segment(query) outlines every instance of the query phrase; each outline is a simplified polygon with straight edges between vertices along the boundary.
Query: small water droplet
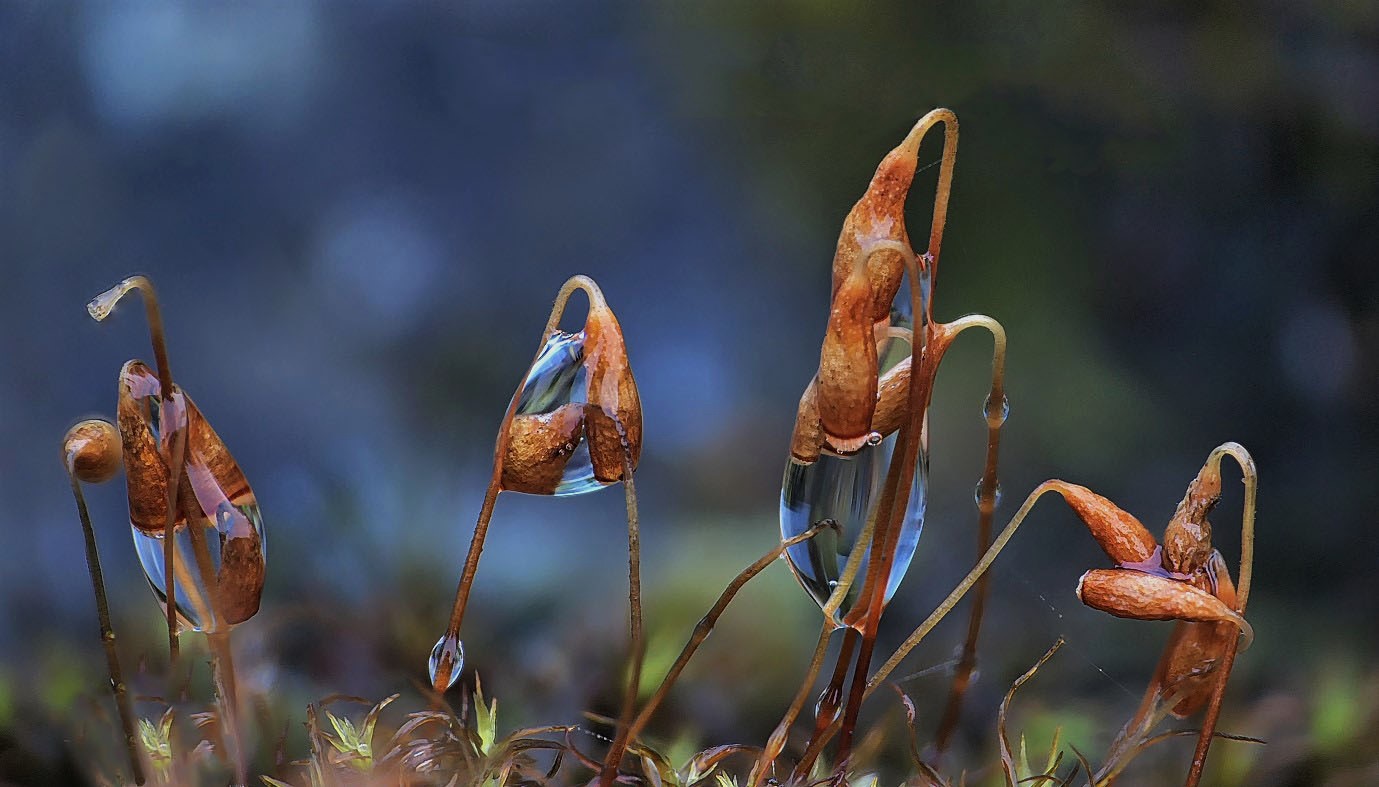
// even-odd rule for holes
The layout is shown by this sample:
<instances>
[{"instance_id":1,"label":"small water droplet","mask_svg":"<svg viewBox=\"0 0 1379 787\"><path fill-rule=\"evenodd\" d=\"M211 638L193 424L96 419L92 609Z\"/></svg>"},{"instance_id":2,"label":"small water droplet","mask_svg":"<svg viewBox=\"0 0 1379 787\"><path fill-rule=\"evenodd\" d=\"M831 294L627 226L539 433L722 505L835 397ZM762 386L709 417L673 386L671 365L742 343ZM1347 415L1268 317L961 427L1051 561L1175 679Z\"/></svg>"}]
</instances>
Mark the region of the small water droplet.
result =
<instances>
[{"instance_id":1,"label":"small water droplet","mask_svg":"<svg viewBox=\"0 0 1379 787\"><path fill-rule=\"evenodd\" d=\"M457 637L448 635L442 636L434 646L429 658L428 667L428 673L434 687L441 690L447 689L454 685L463 669L464 661L463 647L461 641ZM446 671L444 677L444 687L437 685L437 679L442 670Z\"/></svg>"},{"instance_id":2,"label":"small water droplet","mask_svg":"<svg viewBox=\"0 0 1379 787\"><path fill-rule=\"evenodd\" d=\"M1010 408L1008 397L1002 395L999 401L999 408L991 399L989 394L983 403L982 414L990 426L994 427L1003 425L1008 417Z\"/></svg>"},{"instance_id":3,"label":"small water droplet","mask_svg":"<svg viewBox=\"0 0 1379 787\"><path fill-rule=\"evenodd\" d=\"M833 519L839 527L824 529L808 541L788 548L786 558L797 580L821 607L825 606L838 582L866 522L874 516L897 439L893 434L877 445L869 445L847 458L825 454L811 464L789 459L782 485L780 515L782 538L797 536L822 519ZM927 458L921 455L885 592L887 602L893 596L911 561L922 531L927 501ZM865 577L868 556L863 558L857 577L836 613L834 623L839 625L855 604Z\"/></svg>"},{"instance_id":4,"label":"small water droplet","mask_svg":"<svg viewBox=\"0 0 1379 787\"><path fill-rule=\"evenodd\" d=\"M983 495L983 479L978 479L974 491L974 501L979 508L981 507ZM993 491L993 510L999 507L1002 496L1002 491L999 482L997 482Z\"/></svg>"},{"instance_id":5,"label":"small water droplet","mask_svg":"<svg viewBox=\"0 0 1379 787\"><path fill-rule=\"evenodd\" d=\"M878 432L872 431L874 432L869 433L866 440L867 445L872 446L880 445L884 437Z\"/></svg>"},{"instance_id":6,"label":"small water droplet","mask_svg":"<svg viewBox=\"0 0 1379 787\"><path fill-rule=\"evenodd\" d=\"M814 709L815 718L818 719L827 712L827 722L831 724L838 719L841 709L841 691L830 691L830 687L825 687L818 697Z\"/></svg>"}]
</instances>

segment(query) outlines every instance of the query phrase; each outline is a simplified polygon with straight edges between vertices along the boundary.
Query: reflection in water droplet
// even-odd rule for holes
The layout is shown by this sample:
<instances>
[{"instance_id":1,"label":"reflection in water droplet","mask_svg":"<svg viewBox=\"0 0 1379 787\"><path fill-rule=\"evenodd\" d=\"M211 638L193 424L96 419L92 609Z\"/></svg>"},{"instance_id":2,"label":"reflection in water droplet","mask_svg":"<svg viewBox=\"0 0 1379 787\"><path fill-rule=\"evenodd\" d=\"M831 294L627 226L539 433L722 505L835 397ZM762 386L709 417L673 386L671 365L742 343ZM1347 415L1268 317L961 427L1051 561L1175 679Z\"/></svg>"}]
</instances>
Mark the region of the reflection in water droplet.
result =
<instances>
[{"instance_id":1,"label":"reflection in water droplet","mask_svg":"<svg viewBox=\"0 0 1379 787\"><path fill-rule=\"evenodd\" d=\"M979 508L982 504L983 490L983 479L979 478L974 489L974 501ZM998 480L993 491L993 511L1000 506L1002 495L1002 490Z\"/></svg>"},{"instance_id":2,"label":"reflection in water droplet","mask_svg":"<svg viewBox=\"0 0 1379 787\"><path fill-rule=\"evenodd\" d=\"M175 529L174 556L177 572L175 577L176 611L181 628L201 632L213 632L219 629L218 621L211 611L211 595L197 564L190 532L185 525ZM166 605L167 570L164 561L164 536L144 533L137 527L131 525L136 553L150 586L161 605ZM214 536L215 531L204 524L196 525L203 528L213 563L218 563L220 559L219 539Z\"/></svg>"},{"instance_id":3,"label":"reflection in water droplet","mask_svg":"<svg viewBox=\"0 0 1379 787\"><path fill-rule=\"evenodd\" d=\"M830 687L825 687L818 697L814 709L815 718L819 719L825 711L825 705L828 704L828 724L836 721L840 715L841 705L841 691L830 691Z\"/></svg>"},{"instance_id":4,"label":"reflection in water droplet","mask_svg":"<svg viewBox=\"0 0 1379 787\"><path fill-rule=\"evenodd\" d=\"M136 551L148 582L161 603L166 604L169 567L163 561L168 473L165 463L149 462L148 451L171 456L171 442L180 430L186 433L183 485L173 526L175 608L184 627L207 633L243 622L258 611L265 574L266 542L260 511L253 492L231 454L193 402L178 388L165 407L159 398L157 380L143 363L129 362L121 374L120 418L130 499L130 518ZM205 541L205 550L198 560L194 532ZM216 596L219 604L218 616L210 601Z\"/></svg>"},{"instance_id":5,"label":"reflection in water droplet","mask_svg":"<svg viewBox=\"0 0 1379 787\"><path fill-rule=\"evenodd\" d=\"M440 638L434 646L429 659L428 666L429 676L434 687L439 673L443 670L447 670L444 687L437 687L447 689L454 685L463 669L464 659L462 642L456 637L445 635Z\"/></svg>"},{"instance_id":6,"label":"reflection in water droplet","mask_svg":"<svg viewBox=\"0 0 1379 787\"><path fill-rule=\"evenodd\" d=\"M871 432L867 437L866 443L870 446L874 446L878 445L882 442L883 436L878 432Z\"/></svg>"},{"instance_id":7,"label":"reflection in water droplet","mask_svg":"<svg viewBox=\"0 0 1379 787\"><path fill-rule=\"evenodd\" d=\"M983 418L985 418L990 426L999 426L1004 424L1008 417L1010 409L1009 401L1007 397L1002 395L999 401L999 407L996 407L988 394L983 404L982 411Z\"/></svg>"},{"instance_id":8,"label":"reflection in water droplet","mask_svg":"<svg viewBox=\"0 0 1379 787\"><path fill-rule=\"evenodd\" d=\"M585 333L555 332L546 343L526 376L514 415L514 423L510 433L510 448L505 459L503 487L511 491L568 496L590 492L608 485L595 479L584 427L582 408L567 408L588 403L588 380L585 364Z\"/></svg>"},{"instance_id":9,"label":"reflection in water droplet","mask_svg":"<svg viewBox=\"0 0 1379 787\"><path fill-rule=\"evenodd\" d=\"M898 437L891 435L878 446L866 446L853 456L841 457L825 454L810 465L789 459L782 487L780 510L782 538L797 536L822 519L834 519L840 530L825 529L808 541L788 548L786 558L797 579L822 608L841 574L866 521L875 515L886 473ZM921 535L927 500L927 456L921 455L886 588L885 599L890 600L908 568ZM859 597L870 556L864 557L856 578L835 615L834 623L838 626Z\"/></svg>"}]
</instances>

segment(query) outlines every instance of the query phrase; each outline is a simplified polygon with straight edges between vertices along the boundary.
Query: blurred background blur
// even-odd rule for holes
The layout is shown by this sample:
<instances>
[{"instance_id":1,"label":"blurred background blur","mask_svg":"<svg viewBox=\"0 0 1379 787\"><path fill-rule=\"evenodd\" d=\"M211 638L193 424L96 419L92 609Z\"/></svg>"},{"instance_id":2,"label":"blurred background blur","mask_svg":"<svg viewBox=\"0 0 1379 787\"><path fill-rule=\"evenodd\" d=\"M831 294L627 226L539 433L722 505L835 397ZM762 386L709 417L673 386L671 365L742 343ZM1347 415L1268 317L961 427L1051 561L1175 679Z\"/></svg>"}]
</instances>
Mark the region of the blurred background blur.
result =
<instances>
[{"instance_id":1,"label":"blurred background blur","mask_svg":"<svg viewBox=\"0 0 1379 787\"><path fill-rule=\"evenodd\" d=\"M304 705L334 691L421 706L414 685L445 619L489 470L496 423L534 351L552 296L570 273L593 275L621 320L644 404L646 443L639 475L652 664L664 667L730 576L776 542L779 484L797 399L817 363L837 228L879 160L930 107L954 108L963 128L935 314L990 313L1010 332L1001 524L1037 482L1055 476L1100 490L1159 532L1209 450L1232 439L1254 453L1261 476L1258 556L1250 615L1259 640L1239 661L1222 729L1270 741L1269 747L1222 743L1212 754L1219 783L1371 784L1376 772L1379 452L1379 4L1360 2L1128 5L978 1L920 9L909 4L367 4L0 4L0 330L0 516L9 546L0 552L0 778L44 782L87 762L80 736L113 734L107 691L77 519L57 451L64 429L84 415L113 415L119 365L151 355L142 310L127 304L105 325L86 316L85 301L132 272L150 274L162 298L173 372L230 446L258 494L270 540L264 612L237 631L244 678L279 701L270 712L297 748ZM626 561L622 495L615 490L571 500L502 496L465 624L467 660L501 702L500 727L579 722L581 710L612 711L624 646ZM1080 607L1072 593L1078 575L1106 560L1067 510L1045 502L1000 561L957 762L976 768L991 762L995 708L1007 686L1060 635L1070 644L1022 693L1013 722L1038 748L1057 724L1082 751L1099 754L1134 708L1169 626L1116 620ZM763 742L798 683L817 633L818 609L780 565L746 590L692 666L651 733L682 746ZM926 532L882 637L897 643L974 560L972 487L980 474L990 342L964 337L941 373L932 418L932 488ZM123 481L88 490L125 655L141 693L161 693L159 614L129 544ZM965 605L912 656L913 673L949 661L965 627ZM930 735L946 683L941 671L904 682ZM1216 522L1219 546L1235 564L1240 496L1233 469ZM924 238L936 167L919 178L909 207L912 236ZM1181 775L1192 743L1184 739L1149 757ZM894 720L898 705L879 695L867 718ZM903 762L898 738L881 761Z\"/></svg>"}]
</instances>

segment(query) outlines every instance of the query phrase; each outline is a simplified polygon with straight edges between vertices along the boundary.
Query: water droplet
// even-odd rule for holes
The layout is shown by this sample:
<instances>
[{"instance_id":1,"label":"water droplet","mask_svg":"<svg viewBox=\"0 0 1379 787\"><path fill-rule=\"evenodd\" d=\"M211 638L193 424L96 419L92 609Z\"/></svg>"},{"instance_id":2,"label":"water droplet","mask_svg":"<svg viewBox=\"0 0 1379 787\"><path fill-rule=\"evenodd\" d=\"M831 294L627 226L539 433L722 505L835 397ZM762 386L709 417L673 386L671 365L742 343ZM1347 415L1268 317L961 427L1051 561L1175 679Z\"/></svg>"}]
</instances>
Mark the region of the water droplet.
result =
<instances>
[{"instance_id":1,"label":"water droplet","mask_svg":"<svg viewBox=\"0 0 1379 787\"><path fill-rule=\"evenodd\" d=\"M982 414L987 421L989 425L994 427L1002 425L1008 417L1010 408L1008 398L1002 395L999 401L999 407L996 407L996 403L993 403L989 394L983 403Z\"/></svg>"},{"instance_id":2,"label":"water droplet","mask_svg":"<svg viewBox=\"0 0 1379 787\"><path fill-rule=\"evenodd\" d=\"M587 441L584 405L588 404L588 376L585 364L585 333L556 332L548 339L526 376L509 432L509 446L504 458L503 485L506 490L542 495L569 496L595 491L609 485L596 479Z\"/></svg>"},{"instance_id":3,"label":"water droplet","mask_svg":"<svg viewBox=\"0 0 1379 787\"><path fill-rule=\"evenodd\" d=\"M789 548L785 555L794 575L822 608L838 581L867 520L874 516L897 438L893 434L875 446L866 446L849 458L824 454L808 465L791 458L787 464L781 492L780 516L782 537L787 539L803 532L822 519L834 519L840 528L823 530L808 541ZM927 501L927 457L921 453L884 597L889 602L908 568L921 535ZM863 558L857 577L835 615L834 623L839 626L860 595L869 556Z\"/></svg>"},{"instance_id":4,"label":"water droplet","mask_svg":"<svg viewBox=\"0 0 1379 787\"><path fill-rule=\"evenodd\" d=\"M253 491L229 451L191 399L178 388L167 402L160 399L158 382L146 365L134 360L122 370L119 408L122 427L122 437L130 504L130 520L138 559L160 604L166 604L169 570L174 576L176 612L184 627L208 632L245 621L258 611L265 573L266 541L260 512ZM173 567L166 566L164 559L168 473L165 463L151 460L154 455L171 456L173 439L185 430L184 482L191 492L181 497L173 522ZM219 616L210 601L218 596Z\"/></svg>"},{"instance_id":5,"label":"water droplet","mask_svg":"<svg viewBox=\"0 0 1379 787\"><path fill-rule=\"evenodd\" d=\"M827 712L827 723L835 722L840 714L842 702L841 689L837 691L830 691L830 687L825 687L818 697L814 709L815 718L818 719Z\"/></svg>"},{"instance_id":6,"label":"water droplet","mask_svg":"<svg viewBox=\"0 0 1379 787\"><path fill-rule=\"evenodd\" d=\"M981 507L983 495L983 479L978 479L974 491L974 501L979 508ZM993 510L999 507L1001 501L1002 493L1001 487L998 480L993 491Z\"/></svg>"},{"instance_id":7,"label":"water droplet","mask_svg":"<svg viewBox=\"0 0 1379 787\"><path fill-rule=\"evenodd\" d=\"M447 634L441 637L434 646L429 658L428 667L428 673L434 687L440 690L447 689L454 685L463 669L464 659L462 642L456 637ZM438 685L437 676L443 677L444 686Z\"/></svg>"},{"instance_id":8,"label":"water droplet","mask_svg":"<svg viewBox=\"0 0 1379 787\"><path fill-rule=\"evenodd\" d=\"M884 438L879 432L871 432L867 437L866 443L870 446L875 446L880 444Z\"/></svg>"}]
</instances>

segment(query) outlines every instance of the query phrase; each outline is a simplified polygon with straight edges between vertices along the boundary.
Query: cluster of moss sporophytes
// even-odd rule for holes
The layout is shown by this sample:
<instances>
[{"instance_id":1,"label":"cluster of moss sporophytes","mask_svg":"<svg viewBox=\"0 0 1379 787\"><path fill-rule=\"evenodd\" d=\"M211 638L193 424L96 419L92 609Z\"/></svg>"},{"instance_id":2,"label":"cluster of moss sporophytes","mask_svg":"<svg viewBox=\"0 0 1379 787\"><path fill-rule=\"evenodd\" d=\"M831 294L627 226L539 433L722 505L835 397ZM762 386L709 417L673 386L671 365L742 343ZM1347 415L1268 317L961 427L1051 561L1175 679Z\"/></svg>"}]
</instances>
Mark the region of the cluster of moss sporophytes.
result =
<instances>
[{"instance_id":1,"label":"cluster of moss sporophytes","mask_svg":"<svg viewBox=\"0 0 1379 787\"><path fill-rule=\"evenodd\" d=\"M1098 766L1082 759L1061 777L1056 756L1041 773L1011 753L1004 722L1014 687L1001 708L998 736L1008 783L1065 784L1079 771L1095 786L1113 783L1137 754L1161 738L1154 730L1166 716L1204 716L1186 784L1200 780L1234 659L1253 636L1244 614L1250 588L1256 477L1248 452L1232 442L1213 450L1158 540L1134 517L1085 487L1052 479L1034 489L1002 531L994 533L1001 432L1009 411L1005 393L1006 332L994 319L976 314L941 323L934 318L941 248L956 160L958 125L952 111L929 112L880 164L862 196L844 218L831 269L832 292L816 372L799 399L780 495L780 543L737 575L698 624L659 685L643 698L639 693L646 647L641 596L641 533L634 476L643 447L641 403L621 327L598 285L586 276L571 277L559 291L532 361L498 425L492 472L462 568L451 615L428 658L430 710L414 712L376 752L373 737L382 710L394 697L376 705L359 725L313 704L307 711L312 752L304 776L313 785L358 783L503 785L592 778L604 787L620 780L689 785L723 773L730 756L751 757L746 784L848 782L864 766L856 747L860 708L919 642L970 592L970 618L927 762L911 745L916 784L943 784L942 767L973 674L987 591L987 571L1041 496L1054 491L1065 500L1109 558L1112 567L1090 569L1077 581L1077 597L1088 606L1123 618L1178 621L1138 709ZM156 365L131 359L120 370L116 421L86 420L70 429L62 446L84 531L100 627L133 781L187 779L170 736L171 711L158 723L136 719L118 661L93 530L79 484L104 482L124 470L136 553L166 617L170 659L175 667L182 631L204 633L214 660L218 735L214 753L242 785L249 777L235 677L231 631L258 611L266 574L264 528L252 489L224 443L170 373L157 300L147 279L133 276L95 299L87 308L100 321L133 289L143 294ZM484 700L475 675L472 714L451 712L445 696L466 672L461 632L488 530L501 492L563 497L588 493L619 483L624 490L628 525L628 653L619 711L602 756L588 756L574 743L571 724L528 729L497 737L497 703ZM760 748L714 747L677 769L640 736L724 611L746 583L782 557L823 613L817 646L781 719ZM928 417L938 369L955 339L971 327L993 336L992 378L982 413L988 429L984 465L976 494L976 562L964 578L879 666L873 666L879 624L918 547L927 510L929 451ZM1246 487L1237 585L1214 543L1208 516L1221 497L1221 460L1239 463ZM925 136L939 125L945 130L929 234L923 251L912 248L904 214ZM798 724L837 633L842 639L810 724ZM559 330L568 302L581 291L589 309L581 331ZM912 731L915 709L905 697Z\"/></svg>"}]
</instances>

